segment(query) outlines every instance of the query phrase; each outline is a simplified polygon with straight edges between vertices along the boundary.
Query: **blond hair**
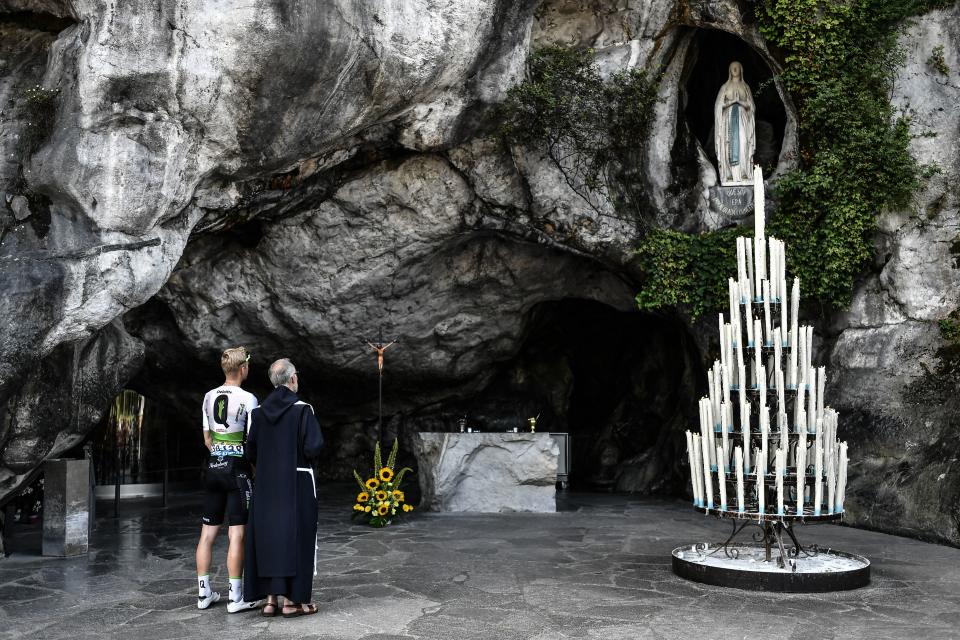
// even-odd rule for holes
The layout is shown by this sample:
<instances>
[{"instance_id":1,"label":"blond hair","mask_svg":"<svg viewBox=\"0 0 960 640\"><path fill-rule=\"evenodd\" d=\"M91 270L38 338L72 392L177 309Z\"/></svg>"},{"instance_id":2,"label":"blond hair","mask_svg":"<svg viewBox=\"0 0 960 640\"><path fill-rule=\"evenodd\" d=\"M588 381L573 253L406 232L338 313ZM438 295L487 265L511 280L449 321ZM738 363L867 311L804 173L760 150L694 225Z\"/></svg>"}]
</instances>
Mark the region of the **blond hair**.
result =
<instances>
[{"instance_id":1,"label":"blond hair","mask_svg":"<svg viewBox=\"0 0 960 640\"><path fill-rule=\"evenodd\" d=\"M244 346L225 349L221 356L221 367L225 375L230 375L238 371L242 365L246 363L249 357L246 348Z\"/></svg>"}]
</instances>

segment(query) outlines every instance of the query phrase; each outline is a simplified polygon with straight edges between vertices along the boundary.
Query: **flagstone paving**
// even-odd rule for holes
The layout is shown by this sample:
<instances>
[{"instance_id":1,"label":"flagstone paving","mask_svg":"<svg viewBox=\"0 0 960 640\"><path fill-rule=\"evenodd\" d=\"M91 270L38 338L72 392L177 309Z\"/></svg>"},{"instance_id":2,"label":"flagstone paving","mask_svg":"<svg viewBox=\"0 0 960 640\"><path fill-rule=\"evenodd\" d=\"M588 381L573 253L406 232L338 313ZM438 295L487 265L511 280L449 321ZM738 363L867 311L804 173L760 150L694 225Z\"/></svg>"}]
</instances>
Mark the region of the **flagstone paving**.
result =
<instances>
[{"instance_id":1,"label":"flagstone paving","mask_svg":"<svg viewBox=\"0 0 960 640\"><path fill-rule=\"evenodd\" d=\"M110 637L143 640L185 638L300 638L366 640L500 640L740 638L799 640L960 638L960 550L832 524L802 528L802 540L861 554L872 559L872 584L861 590L813 595L768 594L700 585L677 578L670 570L670 551L677 545L724 539L729 526L695 513L686 503L624 496L573 494L561 499L562 512L554 514L456 515L416 513L390 529L375 530L349 523L350 489L338 486L323 490L314 596L321 609L317 615L290 620L262 618L255 613L228 615L222 602L205 611L197 611L193 559L201 505L193 497L175 497L167 510L150 503L124 504L122 518L99 517L90 556L68 559L41 558L35 531L18 531L10 542L15 553L0 563L0 638L84 639ZM225 539L222 535L216 546L215 588L226 598Z\"/></svg>"}]
</instances>

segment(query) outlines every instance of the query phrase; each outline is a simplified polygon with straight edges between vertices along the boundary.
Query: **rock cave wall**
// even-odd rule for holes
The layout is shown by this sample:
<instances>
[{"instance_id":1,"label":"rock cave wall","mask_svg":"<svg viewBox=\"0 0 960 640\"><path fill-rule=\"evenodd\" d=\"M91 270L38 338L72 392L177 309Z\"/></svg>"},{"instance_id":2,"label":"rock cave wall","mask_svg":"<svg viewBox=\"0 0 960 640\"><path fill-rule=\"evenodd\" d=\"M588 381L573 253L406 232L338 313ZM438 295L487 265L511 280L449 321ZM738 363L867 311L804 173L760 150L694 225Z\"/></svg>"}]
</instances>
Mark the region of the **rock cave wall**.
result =
<instances>
[{"instance_id":1,"label":"rock cave wall","mask_svg":"<svg viewBox=\"0 0 960 640\"><path fill-rule=\"evenodd\" d=\"M0 339L0 502L43 461L81 440L119 387L132 386L192 418L199 393L219 380L215 356L228 344L245 343L254 353L254 381L273 357L292 356L331 429L331 476L366 458L376 433L375 379L359 338L382 327L403 342L388 358L385 438L444 425L461 410L500 424L488 408L523 394L509 380L550 360L534 357L544 311L564 304L599 305L684 345L684 366L670 365L679 393L648 417L635 404L660 392L625 392L577 453L605 460L602 481L625 490L674 491L682 462L683 402L696 395L713 323L689 326L677 318L655 321L630 312L636 287L632 253L646 224L697 232L738 223L711 210L709 194L717 175L686 112L693 63L714 29L741 39L775 75L776 59L733 0L584 2L579 0L371 3L247 2L212 10L177 0L132 0L122 3L0 0L0 48L3 52L0 188L0 312L8 321ZM917 138L914 149L921 162L937 161L944 170L921 194L923 213L889 212L878 237L883 260L861 285L852 308L820 332L821 359L832 365L831 390L852 446L850 522L960 543L956 425L936 402L909 403L903 390L940 365L937 320L958 306L951 245L957 234L958 47L958 8L929 13L910 27L904 39L911 51L895 99L918 110L917 129L933 128L940 139ZM554 166L536 150L505 148L491 130L489 111L522 76L530 48L550 42L592 47L604 73L635 67L663 71L652 134L642 145L650 220L617 219L609 202L590 208L572 192ZM37 83L57 92L55 122L29 153L15 146L27 126L23 88ZM796 163L796 115L788 97L774 81L784 111L777 174ZM667 368L664 349L636 353L639 367L622 375L642 379ZM935 43L945 43L949 73L937 75L922 63ZM563 368L535 392L565 388ZM643 426L670 414L676 419L656 430ZM624 447L632 427L643 447ZM571 422L570 404L554 416ZM948 408L957 384L942 394Z\"/></svg>"}]
</instances>

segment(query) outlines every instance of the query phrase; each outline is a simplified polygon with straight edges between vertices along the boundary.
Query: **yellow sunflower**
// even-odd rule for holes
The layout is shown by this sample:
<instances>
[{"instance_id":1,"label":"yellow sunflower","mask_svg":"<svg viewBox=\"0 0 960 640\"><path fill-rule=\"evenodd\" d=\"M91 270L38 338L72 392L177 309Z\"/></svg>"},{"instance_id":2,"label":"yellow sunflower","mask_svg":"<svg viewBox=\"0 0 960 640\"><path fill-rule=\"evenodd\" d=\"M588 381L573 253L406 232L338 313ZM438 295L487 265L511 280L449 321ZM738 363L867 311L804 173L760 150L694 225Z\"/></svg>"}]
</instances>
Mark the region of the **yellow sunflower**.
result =
<instances>
[{"instance_id":1,"label":"yellow sunflower","mask_svg":"<svg viewBox=\"0 0 960 640\"><path fill-rule=\"evenodd\" d=\"M365 485L368 489L373 490L377 489L381 483L375 478L369 478L365 483Z\"/></svg>"},{"instance_id":2,"label":"yellow sunflower","mask_svg":"<svg viewBox=\"0 0 960 640\"><path fill-rule=\"evenodd\" d=\"M413 510L413 508L411 505L405 504L402 506L404 512L408 512Z\"/></svg>"},{"instance_id":3,"label":"yellow sunflower","mask_svg":"<svg viewBox=\"0 0 960 640\"><path fill-rule=\"evenodd\" d=\"M371 508L368 504L368 506L364 507L364 512L368 513L371 512Z\"/></svg>"},{"instance_id":4,"label":"yellow sunflower","mask_svg":"<svg viewBox=\"0 0 960 640\"><path fill-rule=\"evenodd\" d=\"M378 491L375 493L375 497L377 501L382 502L387 499L387 495L385 491Z\"/></svg>"},{"instance_id":5,"label":"yellow sunflower","mask_svg":"<svg viewBox=\"0 0 960 640\"><path fill-rule=\"evenodd\" d=\"M379 472L379 476L381 480L385 482L389 482L393 477L393 471L388 467L383 467Z\"/></svg>"},{"instance_id":6,"label":"yellow sunflower","mask_svg":"<svg viewBox=\"0 0 960 640\"><path fill-rule=\"evenodd\" d=\"M399 490L394 490L392 493L393 498L394 498L398 501L402 502L405 498L403 492Z\"/></svg>"},{"instance_id":7,"label":"yellow sunflower","mask_svg":"<svg viewBox=\"0 0 960 640\"><path fill-rule=\"evenodd\" d=\"M366 492L361 492L357 497L356 501L359 503L364 503L369 501L370 497L368 493Z\"/></svg>"},{"instance_id":8,"label":"yellow sunflower","mask_svg":"<svg viewBox=\"0 0 960 640\"><path fill-rule=\"evenodd\" d=\"M381 504L378 508L378 514L382 516L386 514L389 510L389 507L385 504Z\"/></svg>"}]
</instances>

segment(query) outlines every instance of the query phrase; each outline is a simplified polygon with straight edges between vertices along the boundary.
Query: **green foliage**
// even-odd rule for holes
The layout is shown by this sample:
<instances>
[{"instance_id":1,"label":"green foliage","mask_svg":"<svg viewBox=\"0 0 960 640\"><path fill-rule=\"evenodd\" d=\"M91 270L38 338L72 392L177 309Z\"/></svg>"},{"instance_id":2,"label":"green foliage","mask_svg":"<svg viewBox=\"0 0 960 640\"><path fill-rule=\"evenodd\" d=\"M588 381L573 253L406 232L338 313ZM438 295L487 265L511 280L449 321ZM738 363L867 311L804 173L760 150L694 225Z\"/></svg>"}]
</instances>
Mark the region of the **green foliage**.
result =
<instances>
[{"instance_id":1,"label":"green foliage","mask_svg":"<svg viewBox=\"0 0 960 640\"><path fill-rule=\"evenodd\" d=\"M948 77L949 73L949 68L945 61L943 45L938 45L932 50L931 54L926 61L926 64L943 75Z\"/></svg>"},{"instance_id":2,"label":"green foliage","mask_svg":"<svg viewBox=\"0 0 960 640\"><path fill-rule=\"evenodd\" d=\"M657 91L657 80L637 69L616 73L605 83L592 59L592 51L555 46L537 49L529 59L529 77L510 91L498 114L502 122L501 133L509 143L534 148L543 148L574 191L597 211L599 199L612 199L620 212L627 210L637 214L641 211L641 195L635 192L638 181L628 179L636 171L639 160L636 153L649 133Z\"/></svg>"},{"instance_id":3,"label":"green foliage","mask_svg":"<svg viewBox=\"0 0 960 640\"><path fill-rule=\"evenodd\" d=\"M25 123L25 127L21 140L21 150L27 155L31 154L42 145L52 131L55 121L57 106L58 89L48 89L37 85L25 90L23 97L26 104L26 111L28 118Z\"/></svg>"},{"instance_id":4,"label":"green foliage","mask_svg":"<svg viewBox=\"0 0 960 640\"><path fill-rule=\"evenodd\" d=\"M785 176L776 187L780 205L769 230L788 244L788 269L800 278L805 292L831 309L848 305L854 282L873 255L872 237L878 213L887 207L904 207L919 184L922 169L909 152L909 118L892 107L889 97L903 54L896 44L901 20L929 6L914 0L766 0L757 7L761 33L783 53L783 80L799 110L800 168Z\"/></svg>"},{"instance_id":5,"label":"green foliage","mask_svg":"<svg viewBox=\"0 0 960 640\"><path fill-rule=\"evenodd\" d=\"M672 306L689 306L694 317L725 306L727 278L736 271L736 237L742 233L738 228L702 234L697 236L669 230L654 230L645 237L637 253L638 262L643 275L644 285L635 300L641 309L648 310Z\"/></svg>"},{"instance_id":6,"label":"green foliage","mask_svg":"<svg viewBox=\"0 0 960 640\"><path fill-rule=\"evenodd\" d=\"M948 317L941 320L938 323L941 335L948 345L960 347L960 309L952 312Z\"/></svg>"}]
</instances>

